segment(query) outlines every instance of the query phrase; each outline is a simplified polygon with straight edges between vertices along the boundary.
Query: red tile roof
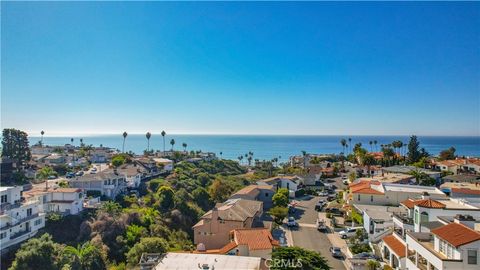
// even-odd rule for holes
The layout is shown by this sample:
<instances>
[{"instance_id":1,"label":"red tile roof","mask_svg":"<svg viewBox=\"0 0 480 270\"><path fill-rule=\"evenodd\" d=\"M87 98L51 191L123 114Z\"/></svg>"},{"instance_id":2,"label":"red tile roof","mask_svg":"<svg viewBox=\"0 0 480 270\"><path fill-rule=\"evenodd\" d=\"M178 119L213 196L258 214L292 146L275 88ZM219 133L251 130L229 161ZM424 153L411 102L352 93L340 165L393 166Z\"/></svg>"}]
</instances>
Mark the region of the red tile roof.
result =
<instances>
[{"instance_id":1,"label":"red tile roof","mask_svg":"<svg viewBox=\"0 0 480 270\"><path fill-rule=\"evenodd\" d=\"M410 209L414 208L415 205L426 208L437 208L439 209L444 208L447 206L446 205L435 200L430 199L414 200L413 200L409 198L409 199L406 200L401 202L401 204Z\"/></svg>"},{"instance_id":2,"label":"red tile roof","mask_svg":"<svg viewBox=\"0 0 480 270\"><path fill-rule=\"evenodd\" d=\"M435 200L429 199L425 199L423 200L417 201L414 203L418 206L426 208L439 208L437 209L445 208L446 206L446 205Z\"/></svg>"},{"instance_id":3,"label":"red tile roof","mask_svg":"<svg viewBox=\"0 0 480 270\"><path fill-rule=\"evenodd\" d=\"M456 193L466 194L473 195L480 195L480 190L476 190L467 188L451 188L451 192Z\"/></svg>"},{"instance_id":4,"label":"red tile roof","mask_svg":"<svg viewBox=\"0 0 480 270\"><path fill-rule=\"evenodd\" d=\"M278 244L278 242L274 240L269 230L263 228L261 229L237 229L233 231L234 235L235 242L239 245L248 245L249 250L255 250L270 249L274 246Z\"/></svg>"},{"instance_id":5,"label":"red tile roof","mask_svg":"<svg viewBox=\"0 0 480 270\"><path fill-rule=\"evenodd\" d=\"M455 223L450 223L450 224L431 230L431 233L446 241L452 245L457 247L476 241L480 240L480 233L469 228L461 224Z\"/></svg>"},{"instance_id":6,"label":"red tile roof","mask_svg":"<svg viewBox=\"0 0 480 270\"><path fill-rule=\"evenodd\" d=\"M392 251L401 258L406 256L406 246L394 236L392 235L390 235L383 238L383 240L384 244L388 246L390 249Z\"/></svg>"},{"instance_id":7,"label":"red tile roof","mask_svg":"<svg viewBox=\"0 0 480 270\"><path fill-rule=\"evenodd\" d=\"M364 180L357 183L353 183L349 185L352 194L353 193L370 194L383 195L383 192L377 190L372 188L371 186L374 185L380 185L380 181L368 180Z\"/></svg>"}]
</instances>

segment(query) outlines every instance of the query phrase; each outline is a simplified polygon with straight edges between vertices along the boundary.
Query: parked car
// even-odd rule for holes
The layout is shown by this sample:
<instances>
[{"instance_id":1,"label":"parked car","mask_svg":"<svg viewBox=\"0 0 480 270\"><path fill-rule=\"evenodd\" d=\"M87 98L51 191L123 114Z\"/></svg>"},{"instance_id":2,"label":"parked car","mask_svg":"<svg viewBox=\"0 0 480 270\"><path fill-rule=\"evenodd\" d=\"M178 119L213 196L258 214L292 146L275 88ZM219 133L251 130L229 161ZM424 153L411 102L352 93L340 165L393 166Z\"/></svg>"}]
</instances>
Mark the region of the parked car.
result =
<instances>
[{"instance_id":1,"label":"parked car","mask_svg":"<svg viewBox=\"0 0 480 270\"><path fill-rule=\"evenodd\" d=\"M50 175L49 177L48 175L48 179L53 180L51 179L55 179L58 177L54 175Z\"/></svg>"},{"instance_id":2,"label":"parked car","mask_svg":"<svg viewBox=\"0 0 480 270\"><path fill-rule=\"evenodd\" d=\"M287 222L287 226L290 227L297 227L298 225L299 224L295 221L294 217L289 217Z\"/></svg>"},{"instance_id":3,"label":"parked car","mask_svg":"<svg viewBox=\"0 0 480 270\"><path fill-rule=\"evenodd\" d=\"M94 166L91 170L91 171L96 172L97 170L96 166L95 168Z\"/></svg>"},{"instance_id":4,"label":"parked car","mask_svg":"<svg viewBox=\"0 0 480 270\"><path fill-rule=\"evenodd\" d=\"M342 253L340 248L338 247L333 247L333 245L330 249L331 255L334 257L339 258L337 257L342 257Z\"/></svg>"},{"instance_id":5,"label":"parked car","mask_svg":"<svg viewBox=\"0 0 480 270\"><path fill-rule=\"evenodd\" d=\"M362 227L349 227L351 228L347 228L344 230L339 232L339 234L343 240L344 239L354 236L355 236L357 230L362 229Z\"/></svg>"},{"instance_id":6,"label":"parked car","mask_svg":"<svg viewBox=\"0 0 480 270\"><path fill-rule=\"evenodd\" d=\"M324 200L320 200L315 206L315 210L319 211L328 203Z\"/></svg>"},{"instance_id":7,"label":"parked car","mask_svg":"<svg viewBox=\"0 0 480 270\"><path fill-rule=\"evenodd\" d=\"M318 196L328 196L328 192L326 191L322 191L318 193Z\"/></svg>"},{"instance_id":8,"label":"parked car","mask_svg":"<svg viewBox=\"0 0 480 270\"><path fill-rule=\"evenodd\" d=\"M66 172L66 178L73 178L75 175L76 174L72 172L68 172L67 174Z\"/></svg>"},{"instance_id":9,"label":"parked car","mask_svg":"<svg viewBox=\"0 0 480 270\"><path fill-rule=\"evenodd\" d=\"M80 176L84 175L84 172L82 171L80 171L75 174L76 176Z\"/></svg>"},{"instance_id":10,"label":"parked car","mask_svg":"<svg viewBox=\"0 0 480 270\"><path fill-rule=\"evenodd\" d=\"M332 213L330 214L335 215L339 216L343 215L343 211L342 210L338 208L332 207L333 208L328 208L324 211L327 213Z\"/></svg>"},{"instance_id":11,"label":"parked car","mask_svg":"<svg viewBox=\"0 0 480 270\"><path fill-rule=\"evenodd\" d=\"M346 174L345 176L344 174L342 177L342 180L346 180L347 178Z\"/></svg>"},{"instance_id":12,"label":"parked car","mask_svg":"<svg viewBox=\"0 0 480 270\"><path fill-rule=\"evenodd\" d=\"M377 260L382 261L380 260L382 259L377 256L373 254L367 252L363 252L361 253L360 253L353 255L353 258L358 259L370 259Z\"/></svg>"},{"instance_id":13,"label":"parked car","mask_svg":"<svg viewBox=\"0 0 480 270\"><path fill-rule=\"evenodd\" d=\"M289 214L294 213L295 213L296 209L294 206L290 205L288 205L288 213L291 213Z\"/></svg>"},{"instance_id":14,"label":"parked car","mask_svg":"<svg viewBox=\"0 0 480 270\"><path fill-rule=\"evenodd\" d=\"M317 230L320 231L325 232L327 231L327 227L324 220L318 219L317 220Z\"/></svg>"}]
</instances>

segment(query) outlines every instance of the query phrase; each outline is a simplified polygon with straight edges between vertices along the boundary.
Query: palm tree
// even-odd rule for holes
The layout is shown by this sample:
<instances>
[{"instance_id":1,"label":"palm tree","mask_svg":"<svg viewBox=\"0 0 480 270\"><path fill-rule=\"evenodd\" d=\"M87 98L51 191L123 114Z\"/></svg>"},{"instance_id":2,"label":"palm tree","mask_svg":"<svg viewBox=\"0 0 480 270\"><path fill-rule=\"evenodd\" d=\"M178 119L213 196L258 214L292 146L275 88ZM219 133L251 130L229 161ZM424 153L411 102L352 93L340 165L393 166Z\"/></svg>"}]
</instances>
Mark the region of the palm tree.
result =
<instances>
[{"instance_id":1,"label":"palm tree","mask_svg":"<svg viewBox=\"0 0 480 270\"><path fill-rule=\"evenodd\" d=\"M165 137L166 133L167 132L163 131L162 130L161 135L163 139L163 153L165 156Z\"/></svg>"},{"instance_id":2,"label":"palm tree","mask_svg":"<svg viewBox=\"0 0 480 270\"><path fill-rule=\"evenodd\" d=\"M149 151L149 142L151 137L151 133L149 132L146 133L147 145L147 151Z\"/></svg>"},{"instance_id":3,"label":"palm tree","mask_svg":"<svg viewBox=\"0 0 480 270\"><path fill-rule=\"evenodd\" d=\"M363 163L362 165L367 167L368 174L369 178L371 176L370 167L375 164L375 160L373 156L371 154L367 154L363 157L362 162Z\"/></svg>"},{"instance_id":4,"label":"palm tree","mask_svg":"<svg viewBox=\"0 0 480 270\"><path fill-rule=\"evenodd\" d=\"M374 140L373 142L375 147L375 151L379 151L377 149L377 142L378 144L377 140Z\"/></svg>"},{"instance_id":5,"label":"palm tree","mask_svg":"<svg viewBox=\"0 0 480 270\"><path fill-rule=\"evenodd\" d=\"M78 244L77 247L69 246L65 247L63 251L67 255L71 256L76 264L80 265L80 269L100 269L105 267L100 253L97 247L88 242L87 242L82 245Z\"/></svg>"},{"instance_id":6,"label":"palm tree","mask_svg":"<svg viewBox=\"0 0 480 270\"><path fill-rule=\"evenodd\" d=\"M220 153L219 152L220 155L221 160L222 158L223 152L221 150Z\"/></svg>"},{"instance_id":7,"label":"palm tree","mask_svg":"<svg viewBox=\"0 0 480 270\"><path fill-rule=\"evenodd\" d=\"M251 166L252 158L252 156L248 156L247 160L248 162L248 166Z\"/></svg>"},{"instance_id":8,"label":"palm tree","mask_svg":"<svg viewBox=\"0 0 480 270\"><path fill-rule=\"evenodd\" d=\"M350 138L348 138L349 144L351 148L351 143L352 139ZM351 154L351 150L350 148L350 152Z\"/></svg>"},{"instance_id":9,"label":"palm tree","mask_svg":"<svg viewBox=\"0 0 480 270\"><path fill-rule=\"evenodd\" d=\"M173 148L175 144L175 140L173 139L171 139L170 143L172 147L171 150L173 153L174 148Z\"/></svg>"},{"instance_id":10,"label":"palm tree","mask_svg":"<svg viewBox=\"0 0 480 270\"><path fill-rule=\"evenodd\" d=\"M182 143L182 147L184 148L184 152L186 152L187 144L188 143Z\"/></svg>"},{"instance_id":11,"label":"palm tree","mask_svg":"<svg viewBox=\"0 0 480 270\"><path fill-rule=\"evenodd\" d=\"M126 138L128 135L128 134L125 130L122 135L123 136L123 140L122 153L124 153L125 146L125 142Z\"/></svg>"},{"instance_id":12,"label":"palm tree","mask_svg":"<svg viewBox=\"0 0 480 270\"><path fill-rule=\"evenodd\" d=\"M71 143L72 147L73 145L73 156L72 165L74 165L75 157L75 149L73 144L74 140L74 138L72 138L70 139Z\"/></svg>"},{"instance_id":13,"label":"palm tree","mask_svg":"<svg viewBox=\"0 0 480 270\"><path fill-rule=\"evenodd\" d=\"M306 160L307 152L304 150L301 151L303 156L304 170L306 166Z\"/></svg>"},{"instance_id":14,"label":"palm tree","mask_svg":"<svg viewBox=\"0 0 480 270\"><path fill-rule=\"evenodd\" d=\"M341 139L340 143L342 146L342 152L345 152L345 147L347 143L345 142L347 142L346 139Z\"/></svg>"},{"instance_id":15,"label":"palm tree","mask_svg":"<svg viewBox=\"0 0 480 270\"><path fill-rule=\"evenodd\" d=\"M42 129L41 134L41 144L43 147L43 137L45 133Z\"/></svg>"},{"instance_id":16,"label":"palm tree","mask_svg":"<svg viewBox=\"0 0 480 270\"><path fill-rule=\"evenodd\" d=\"M370 145L371 152L373 152L373 147L372 149L373 141L369 141L369 145Z\"/></svg>"}]
</instances>

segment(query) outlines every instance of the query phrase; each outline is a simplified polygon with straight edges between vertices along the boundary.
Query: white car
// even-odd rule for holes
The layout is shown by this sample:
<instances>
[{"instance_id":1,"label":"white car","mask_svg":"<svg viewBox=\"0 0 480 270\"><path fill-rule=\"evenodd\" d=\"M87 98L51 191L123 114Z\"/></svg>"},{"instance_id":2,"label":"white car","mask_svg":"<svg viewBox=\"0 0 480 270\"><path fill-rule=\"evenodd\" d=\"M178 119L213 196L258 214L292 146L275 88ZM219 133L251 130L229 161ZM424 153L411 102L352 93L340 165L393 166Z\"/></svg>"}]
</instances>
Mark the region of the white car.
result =
<instances>
[{"instance_id":1,"label":"white car","mask_svg":"<svg viewBox=\"0 0 480 270\"><path fill-rule=\"evenodd\" d=\"M332 256L338 258L338 257L342 257L342 253L340 248L338 247L331 247L330 250Z\"/></svg>"},{"instance_id":2,"label":"white car","mask_svg":"<svg viewBox=\"0 0 480 270\"><path fill-rule=\"evenodd\" d=\"M293 217L289 217L287 222L287 226L290 227L294 227L298 226L298 224Z\"/></svg>"},{"instance_id":3,"label":"white car","mask_svg":"<svg viewBox=\"0 0 480 270\"><path fill-rule=\"evenodd\" d=\"M346 228L346 229L339 232L339 234L343 240L344 239L354 236L355 236L357 230L362 229L362 227L349 227L351 228Z\"/></svg>"}]
</instances>

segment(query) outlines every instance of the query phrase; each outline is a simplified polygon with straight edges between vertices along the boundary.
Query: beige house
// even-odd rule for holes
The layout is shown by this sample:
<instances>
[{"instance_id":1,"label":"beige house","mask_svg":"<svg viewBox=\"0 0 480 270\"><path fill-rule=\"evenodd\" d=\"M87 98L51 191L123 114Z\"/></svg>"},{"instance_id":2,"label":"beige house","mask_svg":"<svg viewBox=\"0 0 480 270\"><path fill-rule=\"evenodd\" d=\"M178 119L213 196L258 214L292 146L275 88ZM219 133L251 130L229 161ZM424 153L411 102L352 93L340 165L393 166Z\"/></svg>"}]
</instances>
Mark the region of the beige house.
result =
<instances>
[{"instance_id":1,"label":"beige house","mask_svg":"<svg viewBox=\"0 0 480 270\"><path fill-rule=\"evenodd\" d=\"M221 254L238 256L259 257L263 259L271 259L271 255L273 247L279 246L279 242L273 238L273 237L269 229L263 228L254 228L250 229L238 229L230 231L230 242L220 249L206 250L203 245L200 244L194 253L217 254Z\"/></svg>"},{"instance_id":2,"label":"beige house","mask_svg":"<svg viewBox=\"0 0 480 270\"><path fill-rule=\"evenodd\" d=\"M275 193L276 189L273 185L249 185L233 194L229 199L239 199L254 200L263 202L263 209L270 209L273 205L272 198Z\"/></svg>"},{"instance_id":3,"label":"beige house","mask_svg":"<svg viewBox=\"0 0 480 270\"><path fill-rule=\"evenodd\" d=\"M194 245L203 244L204 249L220 249L230 242L230 231L237 229L252 228L252 224L256 218L260 217L262 213L263 203L259 201L240 199L231 199L222 204L217 204L214 208L203 215L198 223L193 226L194 234Z\"/></svg>"}]
</instances>

